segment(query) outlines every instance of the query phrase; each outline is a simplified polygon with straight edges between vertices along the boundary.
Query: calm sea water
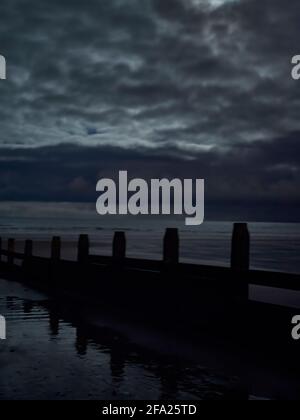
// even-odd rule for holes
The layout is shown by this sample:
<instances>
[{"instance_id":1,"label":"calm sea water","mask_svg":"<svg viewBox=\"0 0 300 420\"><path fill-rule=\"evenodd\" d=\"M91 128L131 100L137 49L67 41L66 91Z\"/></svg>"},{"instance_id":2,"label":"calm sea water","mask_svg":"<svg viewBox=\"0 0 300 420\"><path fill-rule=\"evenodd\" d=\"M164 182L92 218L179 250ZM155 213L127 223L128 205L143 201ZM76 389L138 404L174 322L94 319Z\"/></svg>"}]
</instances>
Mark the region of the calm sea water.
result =
<instances>
[{"instance_id":1,"label":"calm sea water","mask_svg":"<svg viewBox=\"0 0 300 420\"><path fill-rule=\"evenodd\" d=\"M76 254L75 243L80 233L86 233L90 235L92 247L92 252L105 255L110 255L113 233L117 230L125 230L127 239L128 256L160 259L162 254L162 243L165 227L179 227L181 242L180 249L181 261L229 266L230 257L231 236L233 222L206 222L198 227L186 227L183 220L160 217L111 217L101 218L84 214L82 217L58 217L54 218L44 217L1 217L0 234L3 238L14 237L22 241L27 238L36 240L35 253L40 256L49 253L49 248L46 244L53 235L60 235L66 246L64 252L66 258L74 258ZM288 272L300 273L300 224L268 223L248 223L251 236L251 267L255 268ZM18 247L22 247L21 242Z\"/></svg>"}]
</instances>

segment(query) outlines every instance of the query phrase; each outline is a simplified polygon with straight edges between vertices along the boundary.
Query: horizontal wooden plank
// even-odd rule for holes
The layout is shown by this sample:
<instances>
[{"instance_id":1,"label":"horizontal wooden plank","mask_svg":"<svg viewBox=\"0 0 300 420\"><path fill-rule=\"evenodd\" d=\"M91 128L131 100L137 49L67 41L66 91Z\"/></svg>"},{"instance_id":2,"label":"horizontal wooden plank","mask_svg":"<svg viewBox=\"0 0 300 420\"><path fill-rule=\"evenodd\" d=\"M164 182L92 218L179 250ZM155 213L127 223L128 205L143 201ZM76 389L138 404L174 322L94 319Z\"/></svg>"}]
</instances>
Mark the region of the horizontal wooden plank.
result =
<instances>
[{"instance_id":1,"label":"horizontal wooden plank","mask_svg":"<svg viewBox=\"0 0 300 420\"><path fill-rule=\"evenodd\" d=\"M213 266L182 263L176 264L176 273L183 277L210 278L215 280L224 279L224 281L233 277L239 276L244 277L245 282L251 285L270 287L298 291L300 291L300 275L287 273L265 271L261 270L249 270L238 274L228 267L221 267ZM161 260L154 260L130 258L126 258L123 262L123 268L151 272L159 272L167 267ZM88 260L91 265L114 266L115 260L109 256L90 255ZM25 256L24 253L12 252L5 250L0 250L0 255L4 257L10 256L17 260L24 260ZM50 258L32 256L32 260L45 263L50 262ZM67 261L70 266L78 264L76 261Z\"/></svg>"},{"instance_id":2,"label":"horizontal wooden plank","mask_svg":"<svg viewBox=\"0 0 300 420\"><path fill-rule=\"evenodd\" d=\"M5 250L1 250L0 253L0 255L7 257L9 257L9 256L14 258L15 259L23 260L25 257L23 253L14 252L10 252Z\"/></svg>"},{"instance_id":3,"label":"horizontal wooden plank","mask_svg":"<svg viewBox=\"0 0 300 420\"><path fill-rule=\"evenodd\" d=\"M253 270L251 270L247 273L248 283L252 285L262 286L285 289L289 290L300 291L300 275L296 274L285 273Z\"/></svg>"}]
</instances>

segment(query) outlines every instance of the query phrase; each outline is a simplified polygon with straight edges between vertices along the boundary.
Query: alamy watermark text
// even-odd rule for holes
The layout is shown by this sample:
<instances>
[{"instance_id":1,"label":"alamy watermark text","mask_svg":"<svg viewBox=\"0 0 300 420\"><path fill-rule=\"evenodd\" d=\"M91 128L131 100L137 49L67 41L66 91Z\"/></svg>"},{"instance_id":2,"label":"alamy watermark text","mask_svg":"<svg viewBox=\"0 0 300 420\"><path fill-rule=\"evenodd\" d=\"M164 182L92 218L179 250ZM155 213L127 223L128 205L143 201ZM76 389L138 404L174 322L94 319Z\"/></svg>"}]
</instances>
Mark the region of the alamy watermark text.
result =
<instances>
[{"instance_id":1,"label":"alamy watermark text","mask_svg":"<svg viewBox=\"0 0 300 420\"><path fill-rule=\"evenodd\" d=\"M5 80L6 78L6 60L4 56L2 55L0 55L0 78L1 80Z\"/></svg>"},{"instance_id":2,"label":"alamy watermark text","mask_svg":"<svg viewBox=\"0 0 300 420\"><path fill-rule=\"evenodd\" d=\"M300 315L296 315L298 316L294 316L292 320L292 325L294 325L293 329L292 330L292 338L295 340L300 340Z\"/></svg>"},{"instance_id":3,"label":"alamy watermark text","mask_svg":"<svg viewBox=\"0 0 300 420\"><path fill-rule=\"evenodd\" d=\"M6 338L6 321L4 317L0 315L0 340L5 340Z\"/></svg>"},{"instance_id":4,"label":"alamy watermark text","mask_svg":"<svg viewBox=\"0 0 300 420\"><path fill-rule=\"evenodd\" d=\"M99 215L125 215L129 214L134 215L169 215L173 213L175 215L186 215L185 224L192 226L203 224L204 218L204 179L198 179L194 180L188 179L181 180L177 179L170 180L166 179L152 179L149 183L145 180L140 178L135 178L129 181L127 171L120 171L118 186L113 179L101 178L97 184L96 191L101 193L96 204L96 208Z\"/></svg>"}]
</instances>

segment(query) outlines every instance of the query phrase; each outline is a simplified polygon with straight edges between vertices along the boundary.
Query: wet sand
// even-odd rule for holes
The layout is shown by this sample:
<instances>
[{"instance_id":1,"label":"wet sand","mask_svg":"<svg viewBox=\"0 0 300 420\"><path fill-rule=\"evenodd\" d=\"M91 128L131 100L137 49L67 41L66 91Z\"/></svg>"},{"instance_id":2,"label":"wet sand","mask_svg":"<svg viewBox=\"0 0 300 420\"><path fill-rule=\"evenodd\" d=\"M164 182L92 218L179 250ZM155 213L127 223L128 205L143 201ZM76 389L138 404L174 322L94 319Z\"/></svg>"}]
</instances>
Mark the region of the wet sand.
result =
<instances>
[{"instance_id":1,"label":"wet sand","mask_svg":"<svg viewBox=\"0 0 300 420\"><path fill-rule=\"evenodd\" d=\"M143 346L110 327L102 325L92 332L82 324L78 315L67 308L61 313L57 306L44 295L37 293L18 284L0 280L0 313L7 318L7 341L0 341L0 399L4 400L35 399L85 399L106 400L129 399L196 399L223 399L240 392L238 379L226 376L223 372L213 370L187 358L182 358L165 348L163 352L150 346Z\"/></svg>"},{"instance_id":2,"label":"wet sand","mask_svg":"<svg viewBox=\"0 0 300 420\"><path fill-rule=\"evenodd\" d=\"M180 341L169 333L161 333L102 316L99 312L87 307L79 313L73 306L51 301L47 296L34 291L17 283L0 280L0 314L5 316L7 321L7 341L0 341L0 400L73 399L114 400L139 399L168 400L200 400L245 399L245 378L251 399L298 399L300 394L300 382L297 372L288 371L279 365L275 365L263 358L255 360L247 355L245 377L239 376L241 359L240 350L226 352L222 348L212 349L203 344L197 347Z\"/></svg>"}]
</instances>

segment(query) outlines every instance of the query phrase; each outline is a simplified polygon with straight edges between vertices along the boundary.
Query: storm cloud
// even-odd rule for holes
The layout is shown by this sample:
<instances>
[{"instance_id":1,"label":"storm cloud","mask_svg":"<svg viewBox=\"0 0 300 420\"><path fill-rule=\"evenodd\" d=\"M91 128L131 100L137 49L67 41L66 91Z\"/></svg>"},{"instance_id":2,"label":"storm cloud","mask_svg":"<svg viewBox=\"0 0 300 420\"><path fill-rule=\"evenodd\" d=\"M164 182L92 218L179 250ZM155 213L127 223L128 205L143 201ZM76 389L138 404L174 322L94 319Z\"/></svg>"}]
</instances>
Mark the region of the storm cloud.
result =
<instances>
[{"instance_id":1,"label":"storm cloud","mask_svg":"<svg viewBox=\"0 0 300 420\"><path fill-rule=\"evenodd\" d=\"M300 6L298 0L290 0L288 6L281 0L93 0L86 1L2 0L0 7L0 51L7 59L7 80L0 83L0 116L1 122L0 145L0 200L94 201L96 180L125 168L135 174L147 177L165 176L206 177L207 201L218 208L237 206L241 217L261 217L270 206L284 220L296 219L300 204L299 183L300 84L291 79L291 57L299 52L300 28Z\"/></svg>"}]
</instances>

